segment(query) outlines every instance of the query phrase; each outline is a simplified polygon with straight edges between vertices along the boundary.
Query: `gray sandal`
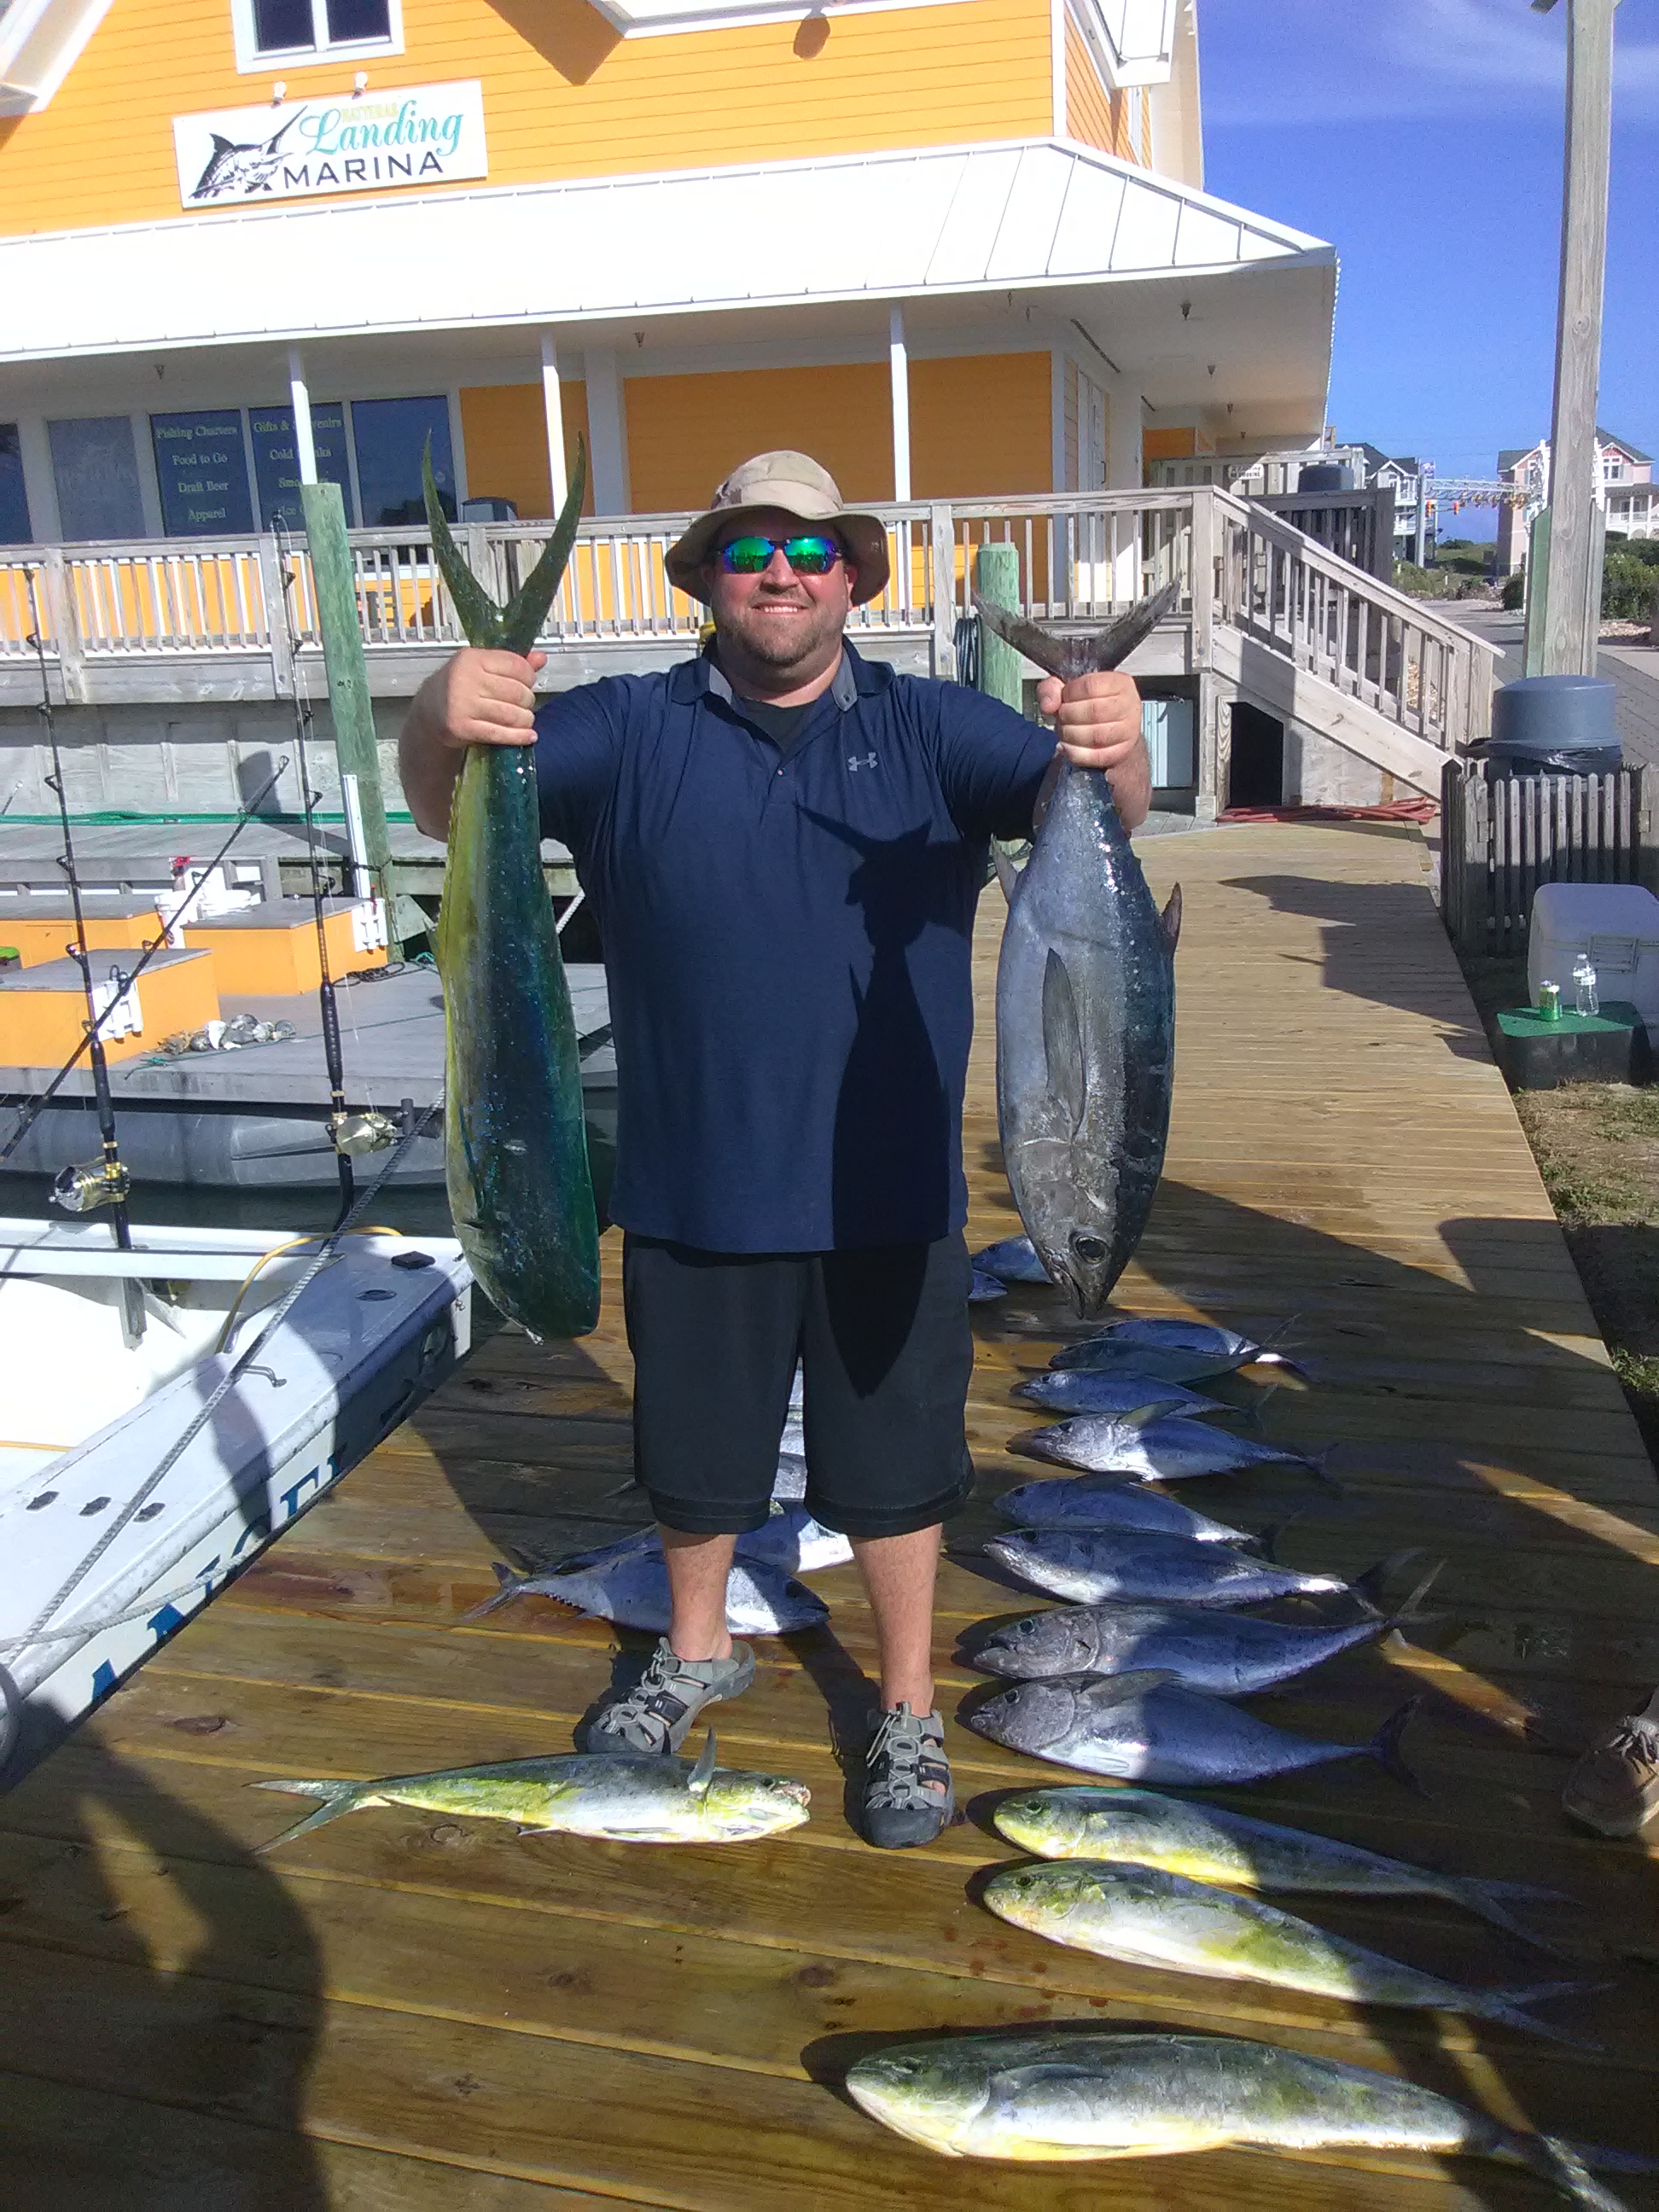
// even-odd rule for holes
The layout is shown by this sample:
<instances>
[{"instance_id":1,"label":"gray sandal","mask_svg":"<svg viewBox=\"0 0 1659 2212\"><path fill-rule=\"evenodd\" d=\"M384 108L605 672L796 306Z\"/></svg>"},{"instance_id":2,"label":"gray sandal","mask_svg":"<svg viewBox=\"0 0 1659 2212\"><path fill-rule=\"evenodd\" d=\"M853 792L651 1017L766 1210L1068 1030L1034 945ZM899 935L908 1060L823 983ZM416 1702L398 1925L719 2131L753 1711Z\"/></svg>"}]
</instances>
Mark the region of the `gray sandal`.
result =
<instances>
[{"instance_id":1,"label":"gray sandal","mask_svg":"<svg viewBox=\"0 0 1659 2212\"><path fill-rule=\"evenodd\" d=\"M665 1638L659 1639L644 1674L633 1689L608 1706L589 1727L586 1741L590 1752L660 1756L678 1752L704 1706L742 1693L753 1683L755 1659L750 1646L734 1642L731 1658L696 1663L679 1660Z\"/></svg>"}]
</instances>

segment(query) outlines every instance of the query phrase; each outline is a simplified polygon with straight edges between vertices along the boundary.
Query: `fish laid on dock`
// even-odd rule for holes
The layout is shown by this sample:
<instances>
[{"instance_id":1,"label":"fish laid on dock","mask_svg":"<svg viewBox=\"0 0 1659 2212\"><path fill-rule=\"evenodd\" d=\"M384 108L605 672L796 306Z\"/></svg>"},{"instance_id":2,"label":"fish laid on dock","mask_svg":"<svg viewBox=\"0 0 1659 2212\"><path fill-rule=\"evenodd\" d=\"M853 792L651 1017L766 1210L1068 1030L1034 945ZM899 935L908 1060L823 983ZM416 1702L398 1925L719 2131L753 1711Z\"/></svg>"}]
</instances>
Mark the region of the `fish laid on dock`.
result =
<instances>
[{"instance_id":1,"label":"fish laid on dock","mask_svg":"<svg viewBox=\"0 0 1659 2212\"><path fill-rule=\"evenodd\" d=\"M1021 1528L1087 1532L1120 1529L1182 1537L1200 1542L1244 1545L1260 1540L1248 1533L1206 1516L1143 1483L1121 1477L1066 1477L1041 1480L1016 1486L994 1500L997 1511Z\"/></svg>"},{"instance_id":2,"label":"fish laid on dock","mask_svg":"<svg viewBox=\"0 0 1659 2212\"><path fill-rule=\"evenodd\" d=\"M331 1780L269 1779L252 1787L324 1800L318 1810L259 1848L265 1851L345 1814L368 1808L396 1805L425 1812L512 1821L525 1833L562 1833L645 1843L716 1843L744 1841L784 1832L807 1821L810 1792L805 1785L786 1778L718 1768L712 1730L696 1764L680 1758L579 1753L389 1778L357 1784Z\"/></svg>"},{"instance_id":3,"label":"fish laid on dock","mask_svg":"<svg viewBox=\"0 0 1659 2212\"><path fill-rule=\"evenodd\" d=\"M1218 1698L1180 1685L1167 1670L1147 1670L1105 1679L1082 1674L1023 1681L988 1698L963 1716L968 1725L991 1741L1050 1761L1129 1781L1195 1787L1241 1784L1346 1759L1371 1758L1414 1791L1421 1788L1399 1756L1398 1741L1419 1702L1415 1697L1394 1712L1368 1745L1340 1745L1298 1736L1260 1720Z\"/></svg>"},{"instance_id":4,"label":"fish laid on dock","mask_svg":"<svg viewBox=\"0 0 1659 2212\"><path fill-rule=\"evenodd\" d=\"M1052 2033L961 2036L888 2047L860 2058L847 2075L848 2092L873 2118L909 2139L947 2155L1030 2160L1073 2160L1200 2151L1230 2145L1291 2151L1383 2150L1486 2158L1540 2176L1565 2200L1600 2212L1625 2212L1622 2200L1592 2178L1591 2163L1620 2171L1652 2172L1654 2162L1517 2130L1409 2080L1247 2039L1204 2034Z\"/></svg>"},{"instance_id":5,"label":"fish laid on dock","mask_svg":"<svg viewBox=\"0 0 1659 2212\"><path fill-rule=\"evenodd\" d=\"M1207 1324L1150 1318L1127 1320L1064 1347L1051 1358L1050 1366L1055 1370L1111 1372L1132 1369L1184 1384L1219 1376L1249 1364L1295 1364L1273 1346L1291 1324L1288 1321L1265 1342Z\"/></svg>"},{"instance_id":6,"label":"fish laid on dock","mask_svg":"<svg viewBox=\"0 0 1659 2212\"><path fill-rule=\"evenodd\" d=\"M444 986L446 1179L456 1237L493 1304L538 1338L579 1336L595 1327L600 1310L597 1217L587 1156L577 1038L550 900L544 877L534 748L520 744L468 745L453 793L436 953ZM499 609L469 570L441 509L428 457L424 469L425 502L435 557L470 644L529 653L567 564L580 520L586 460L580 449L568 495L543 556L506 610Z\"/></svg>"},{"instance_id":7,"label":"fish laid on dock","mask_svg":"<svg viewBox=\"0 0 1659 2212\"><path fill-rule=\"evenodd\" d=\"M984 1554L1030 1585L1082 1607L1117 1602L1211 1607L1249 1605L1293 1595L1339 1595L1356 1590L1364 1599L1371 1583L1364 1577L1351 1583L1333 1575L1303 1573L1224 1545L1117 1528L1091 1530L1040 1529L994 1536L982 1546ZM1380 1576L1380 1567L1367 1571L1373 1581Z\"/></svg>"},{"instance_id":8,"label":"fish laid on dock","mask_svg":"<svg viewBox=\"0 0 1659 2212\"><path fill-rule=\"evenodd\" d=\"M1008 1451L1089 1473L1127 1474L1142 1480L1176 1481L1277 1465L1303 1466L1334 1487L1322 1454L1307 1454L1287 1445L1262 1444L1216 1428L1209 1420L1191 1419L1155 1405L1131 1417L1089 1413L1016 1435L1008 1441Z\"/></svg>"},{"instance_id":9,"label":"fish laid on dock","mask_svg":"<svg viewBox=\"0 0 1659 2212\"><path fill-rule=\"evenodd\" d=\"M461 1617L462 1624L477 1620L513 1599L527 1595L545 1595L587 1616L608 1620L621 1626L664 1635L670 1625L671 1601L666 1565L660 1550L631 1544L593 1566L568 1566L544 1574L520 1576L499 1563L494 1568L500 1587L494 1596ZM743 1637L778 1635L820 1626L829 1619L829 1608L813 1591L766 1561L736 1559L728 1577L726 1602L729 1632Z\"/></svg>"},{"instance_id":10,"label":"fish laid on dock","mask_svg":"<svg viewBox=\"0 0 1659 2212\"><path fill-rule=\"evenodd\" d=\"M1012 1398L1065 1415L1093 1413L1126 1416L1160 1404L1196 1419L1235 1410L1195 1391L1141 1370L1131 1368L1120 1370L1051 1370L1013 1387Z\"/></svg>"},{"instance_id":11,"label":"fish laid on dock","mask_svg":"<svg viewBox=\"0 0 1659 2212\"><path fill-rule=\"evenodd\" d=\"M1507 1902L1569 1903L1561 1893L1538 1886L1443 1874L1315 1834L1194 1802L1135 1788L1064 1785L1021 1794L1003 1802L993 1815L997 1830L1018 1848L1045 1859L1109 1860L1162 1869L1203 1882L1275 1893L1368 1896L1426 1896L1452 1902L1543 1950L1555 1948L1516 1919Z\"/></svg>"},{"instance_id":12,"label":"fish laid on dock","mask_svg":"<svg viewBox=\"0 0 1659 2212\"><path fill-rule=\"evenodd\" d=\"M1595 2048L1533 2019L1526 2008L1547 1998L1583 1993L1601 1985L1583 1981L1559 1981L1522 1987L1482 1990L1451 1983L1328 1932L1258 1899L1145 1864L1070 1859L1004 1868L984 1886L983 1902L998 1917L1053 1942L1133 1966L1251 1982L1351 2003L1448 2012L1492 2021L1581 2048Z\"/></svg>"},{"instance_id":13,"label":"fish laid on dock","mask_svg":"<svg viewBox=\"0 0 1659 2212\"><path fill-rule=\"evenodd\" d=\"M973 1663L981 1669L1022 1681L1073 1673L1107 1676L1139 1670L1168 1671L1185 1686L1228 1698L1263 1693L1412 1622L1431 1576L1396 1611L1339 1626L1291 1625L1190 1604L1100 1604L1051 1609L996 1630L974 1650Z\"/></svg>"},{"instance_id":14,"label":"fish laid on dock","mask_svg":"<svg viewBox=\"0 0 1659 2212\"><path fill-rule=\"evenodd\" d=\"M1297 1318L1293 1315L1261 1340L1213 1324L1167 1316L1131 1316L1113 1323L1101 1334L1118 1342L1161 1352L1183 1352L1206 1356L1224 1357L1241 1364L1280 1364L1299 1372L1293 1358L1276 1347Z\"/></svg>"},{"instance_id":15,"label":"fish laid on dock","mask_svg":"<svg viewBox=\"0 0 1659 2212\"><path fill-rule=\"evenodd\" d=\"M1179 926L1179 892L1161 918L1119 817L1106 774L1063 764L1026 866L1012 883L997 980L997 1085L999 1125L1007 1176L1022 1219L1048 1277L1068 1292L1079 1316L1097 1314L1140 1239L1161 1173L1170 1115L1174 1060L1174 948ZM975 597L981 621L1041 666L1063 678L1118 665L1151 632L1177 596L1170 586L1090 640L1062 640Z\"/></svg>"},{"instance_id":16,"label":"fish laid on dock","mask_svg":"<svg viewBox=\"0 0 1659 2212\"><path fill-rule=\"evenodd\" d=\"M797 1503L786 1505L775 1502L767 1521L757 1529L739 1534L735 1540L734 1558L740 1561L762 1563L788 1575L817 1572L852 1562L852 1543L843 1534L828 1528ZM562 1558L545 1571L555 1576L578 1570L609 1572L623 1559L662 1557L659 1530L652 1525L616 1542Z\"/></svg>"},{"instance_id":17,"label":"fish laid on dock","mask_svg":"<svg viewBox=\"0 0 1659 2212\"><path fill-rule=\"evenodd\" d=\"M988 1275L1002 1284L1049 1285L1051 1279L1030 1237L1021 1235L1003 1239L972 1254L972 1265L976 1274Z\"/></svg>"}]
</instances>

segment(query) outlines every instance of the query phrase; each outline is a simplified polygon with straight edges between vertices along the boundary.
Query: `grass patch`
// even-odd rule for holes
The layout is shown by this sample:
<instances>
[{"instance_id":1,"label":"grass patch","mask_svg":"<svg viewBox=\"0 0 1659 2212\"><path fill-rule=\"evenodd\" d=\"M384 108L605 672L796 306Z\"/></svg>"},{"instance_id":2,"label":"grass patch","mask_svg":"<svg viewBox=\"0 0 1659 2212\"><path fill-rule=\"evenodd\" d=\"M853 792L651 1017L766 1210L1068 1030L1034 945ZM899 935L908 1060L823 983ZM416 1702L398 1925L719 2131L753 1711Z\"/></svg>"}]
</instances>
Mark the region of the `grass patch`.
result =
<instances>
[{"instance_id":1,"label":"grass patch","mask_svg":"<svg viewBox=\"0 0 1659 2212\"><path fill-rule=\"evenodd\" d=\"M1614 1366L1650 1454L1659 1468L1659 1085L1644 1087L1584 1084L1516 1094L1515 1105ZM1524 958L1464 957L1464 974L1490 1036L1498 1011L1527 1003L1528 994Z\"/></svg>"}]
</instances>

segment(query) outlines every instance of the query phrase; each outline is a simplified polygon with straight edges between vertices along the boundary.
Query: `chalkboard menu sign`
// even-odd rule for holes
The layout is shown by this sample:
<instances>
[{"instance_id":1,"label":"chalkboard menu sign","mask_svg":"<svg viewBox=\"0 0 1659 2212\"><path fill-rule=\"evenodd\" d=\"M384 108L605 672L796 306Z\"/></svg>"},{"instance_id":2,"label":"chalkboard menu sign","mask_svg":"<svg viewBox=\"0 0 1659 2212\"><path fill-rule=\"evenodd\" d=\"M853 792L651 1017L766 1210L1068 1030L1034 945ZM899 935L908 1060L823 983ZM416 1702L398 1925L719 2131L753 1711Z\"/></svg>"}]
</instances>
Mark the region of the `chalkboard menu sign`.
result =
<instances>
[{"instance_id":1,"label":"chalkboard menu sign","mask_svg":"<svg viewBox=\"0 0 1659 2212\"><path fill-rule=\"evenodd\" d=\"M293 412L289 407L254 408L249 410L261 527L269 527L278 517L295 532L304 528ZM342 486L347 515L350 520L351 503L343 404L313 403L310 410L318 477Z\"/></svg>"},{"instance_id":2,"label":"chalkboard menu sign","mask_svg":"<svg viewBox=\"0 0 1659 2212\"><path fill-rule=\"evenodd\" d=\"M210 534L251 535L253 526L240 410L153 415L151 418L164 526L169 535Z\"/></svg>"}]
</instances>

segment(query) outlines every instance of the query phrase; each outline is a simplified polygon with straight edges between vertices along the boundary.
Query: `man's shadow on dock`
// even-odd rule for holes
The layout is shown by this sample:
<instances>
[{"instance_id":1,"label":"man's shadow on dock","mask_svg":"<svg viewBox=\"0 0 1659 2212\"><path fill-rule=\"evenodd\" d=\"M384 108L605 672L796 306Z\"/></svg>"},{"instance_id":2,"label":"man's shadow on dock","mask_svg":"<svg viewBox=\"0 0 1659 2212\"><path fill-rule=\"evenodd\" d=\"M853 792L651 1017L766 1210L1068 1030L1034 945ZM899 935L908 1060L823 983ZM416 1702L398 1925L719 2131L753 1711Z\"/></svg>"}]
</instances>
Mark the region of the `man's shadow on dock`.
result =
<instances>
[{"instance_id":1,"label":"man's shadow on dock","mask_svg":"<svg viewBox=\"0 0 1659 2212\"><path fill-rule=\"evenodd\" d=\"M168 2212L186 2202L239 2212L324 2212L332 2200L306 2124L305 2094L320 2025L322 1967L307 1918L275 1873L208 1814L159 1789L148 1773L102 1744L93 1722L0 1802L6 1869L0 1880L0 1967L9 1995L6 2070L15 2073L9 2115L0 2124L0 2197L13 2212Z\"/></svg>"}]
</instances>

